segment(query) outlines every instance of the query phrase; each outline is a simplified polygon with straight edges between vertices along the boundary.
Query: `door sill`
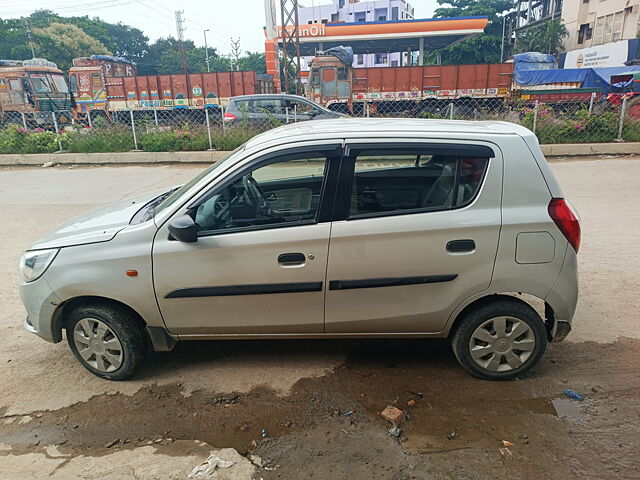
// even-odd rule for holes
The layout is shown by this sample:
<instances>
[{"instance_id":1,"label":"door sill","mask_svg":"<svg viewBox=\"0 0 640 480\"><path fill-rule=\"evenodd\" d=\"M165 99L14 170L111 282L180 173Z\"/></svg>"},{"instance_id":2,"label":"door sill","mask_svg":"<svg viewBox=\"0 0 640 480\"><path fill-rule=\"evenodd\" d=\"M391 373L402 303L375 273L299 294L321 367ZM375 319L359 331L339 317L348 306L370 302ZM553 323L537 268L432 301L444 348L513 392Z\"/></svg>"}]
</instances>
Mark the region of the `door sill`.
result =
<instances>
[{"instance_id":1,"label":"door sill","mask_svg":"<svg viewBox=\"0 0 640 480\"><path fill-rule=\"evenodd\" d=\"M446 333L442 332L395 332L373 333L348 333L344 332L334 333L313 333L291 334L286 333L268 334L190 334L177 336L179 340L210 340L271 339L303 339L356 338L439 338L446 337Z\"/></svg>"}]
</instances>

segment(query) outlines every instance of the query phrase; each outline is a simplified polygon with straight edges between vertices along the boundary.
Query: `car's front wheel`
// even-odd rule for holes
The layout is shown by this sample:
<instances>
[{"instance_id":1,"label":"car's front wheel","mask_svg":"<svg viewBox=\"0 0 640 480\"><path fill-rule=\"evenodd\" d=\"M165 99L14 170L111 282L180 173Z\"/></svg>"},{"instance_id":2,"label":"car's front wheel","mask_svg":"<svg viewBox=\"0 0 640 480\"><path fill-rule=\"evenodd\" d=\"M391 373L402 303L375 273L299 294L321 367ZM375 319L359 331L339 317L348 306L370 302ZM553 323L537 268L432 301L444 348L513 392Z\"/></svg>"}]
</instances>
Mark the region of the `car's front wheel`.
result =
<instances>
[{"instance_id":1,"label":"car's front wheel","mask_svg":"<svg viewBox=\"0 0 640 480\"><path fill-rule=\"evenodd\" d=\"M468 312L461 320L452 338L452 345L454 353L462 367L474 376L484 379L497 380L508 380L521 376L531 369L541 358L547 346L546 331L542 320L535 310L525 303L515 299L503 298L505 299L482 305Z\"/></svg>"},{"instance_id":2,"label":"car's front wheel","mask_svg":"<svg viewBox=\"0 0 640 480\"><path fill-rule=\"evenodd\" d=\"M137 317L126 309L118 306L106 305L95 305L93 306L81 306L73 310L66 320L66 334L69 345L74 355L85 368L99 377L111 380L123 380L134 374L145 358L148 348L148 341Z\"/></svg>"}]
</instances>

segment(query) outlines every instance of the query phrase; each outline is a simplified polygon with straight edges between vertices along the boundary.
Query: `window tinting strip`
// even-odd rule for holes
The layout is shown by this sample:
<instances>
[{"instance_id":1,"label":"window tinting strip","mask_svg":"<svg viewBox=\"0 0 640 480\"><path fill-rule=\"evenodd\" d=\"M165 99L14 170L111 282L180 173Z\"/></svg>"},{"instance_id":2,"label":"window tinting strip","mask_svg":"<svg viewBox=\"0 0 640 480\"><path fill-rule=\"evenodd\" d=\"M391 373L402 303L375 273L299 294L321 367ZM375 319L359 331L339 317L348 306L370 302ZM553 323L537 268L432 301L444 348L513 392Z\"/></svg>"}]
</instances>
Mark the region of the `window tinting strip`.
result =
<instances>
[{"instance_id":1,"label":"window tinting strip","mask_svg":"<svg viewBox=\"0 0 640 480\"><path fill-rule=\"evenodd\" d=\"M224 296L254 295L267 294L314 292L322 291L322 282L300 282L298 283L264 284L255 284L226 286L204 287L195 287L175 290L166 295L165 298L188 298L201 297Z\"/></svg>"},{"instance_id":2,"label":"window tinting strip","mask_svg":"<svg viewBox=\"0 0 640 480\"><path fill-rule=\"evenodd\" d=\"M457 278L458 274L447 274L445 275L415 276L413 277L387 278L364 279L358 280L338 280L330 281L329 286L329 290L342 290L366 288L374 288L413 285L421 284L438 283L451 281Z\"/></svg>"}]
</instances>

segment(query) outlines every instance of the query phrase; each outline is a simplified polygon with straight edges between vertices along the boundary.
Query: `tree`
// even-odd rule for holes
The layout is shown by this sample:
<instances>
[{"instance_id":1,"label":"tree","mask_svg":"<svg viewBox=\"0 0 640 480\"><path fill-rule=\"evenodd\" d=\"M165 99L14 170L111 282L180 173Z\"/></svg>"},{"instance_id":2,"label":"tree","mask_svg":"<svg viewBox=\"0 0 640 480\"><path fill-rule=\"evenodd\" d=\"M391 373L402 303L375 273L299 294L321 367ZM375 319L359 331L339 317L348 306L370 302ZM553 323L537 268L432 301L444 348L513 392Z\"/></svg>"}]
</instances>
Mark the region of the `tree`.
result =
<instances>
[{"instance_id":1,"label":"tree","mask_svg":"<svg viewBox=\"0 0 640 480\"><path fill-rule=\"evenodd\" d=\"M438 4L446 6L435 9L434 18L447 18L467 16L487 16L490 22L483 33L447 48L440 50L442 64L459 64L492 63L499 62L502 41L503 13L513 8L513 0L438 0ZM429 52L424 56L427 63L435 64L437 52Z\"/></svg>"},{"instance_id":2,"label":"tree","mask_svg":"<svg viewBox=\"0 0 640 480\"><path fill-rule=\"evenodd\" d=\"M516 42L516 49L518 53L535 51L550 54L558 54L561 50L563 39L568 36L568 31L560 19L556 20L548 21L540 25L526 29L518 35Z\"/></svg>"},{"instance_id":3,"label":"tree","mask_svg":"<svg viewBox=\"0 0 640 480\"><path fill-rule=\"evenodd\" d=\"M55 62L61 70L70 68L73 58L95 54L110 54L109 50L101 43L87 34L81 29L75 25L55 22L44 28L34 28L33 31L36 47L37 55L48 59Z\"/></svg>"},{"instance_id":4,"label":"tree","mask_svg":"<svg viewBox=\"0 0 640 480\"><path fill-rule=\"evenodd\" d=\"M238 66L239 70L244 71L255 71L259 74L266 74L266 58L265 53L255 52L246 52L244 56L240 57L238 61Z\"/></svg>"},{"instance_id":5,"label":"tree","mask_svg":"<svg viewBox=\"0 0 640 480\"><path fill-rule=\"evenodd\" d=\"M139 74L145 75L164 74L174 74L182 72L178 40L173 37L169 37L159 39L148 47L148 51L140 59L137 65ZM205 49L201 47L195 47L194 41L186 40L184 46L186 53L189 73L201 73L207 71L205 56ZM223 57L218 54L215 48L211 47L208 50L210 62L210 70L213 72L228 71L230 67L228 58Z\"/></svg>"}]
</instances>

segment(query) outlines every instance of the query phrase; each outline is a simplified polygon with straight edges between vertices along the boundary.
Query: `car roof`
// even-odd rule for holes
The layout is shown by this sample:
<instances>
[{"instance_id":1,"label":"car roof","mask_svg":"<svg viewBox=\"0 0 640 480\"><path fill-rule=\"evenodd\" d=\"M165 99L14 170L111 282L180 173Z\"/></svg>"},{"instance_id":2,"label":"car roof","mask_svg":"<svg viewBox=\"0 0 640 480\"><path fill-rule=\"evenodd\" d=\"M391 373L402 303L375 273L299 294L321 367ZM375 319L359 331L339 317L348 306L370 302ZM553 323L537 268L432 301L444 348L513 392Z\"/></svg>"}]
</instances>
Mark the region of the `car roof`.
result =
<instances>
[{"instance_id":1,"label":"car roof","mask_svg":"<svg viewBox=\"0 0 640 480\"><path fill-rule=\"evenodd\" d=\"M347 118L314 120L285 125L271 130L252 138L247 144L247 149L263 143L294 138L298 136L310 137L317 136L324 139L328 137L341 138L348 138L356 136L378 136L404 134L409 138L413 134L456 134L456 136L467 134L510 135L530 136L532 132L521 125L502 121L475 121L453 120L398 118Z\"/></svg>"},{"instance_id":2,"label":"car roof","mask_svg":"<svg viewBox=\"0 0 640 480\"><path fill-rule=\"evenodd\" d=\"M269 94L255 94L236 96L230 98L230 101L235 100L245 100L265 98L282 98L299 99L309 101L309 100L302 96L290 94L282 93L271 93Z\"/></svg>"}]
</instances>

